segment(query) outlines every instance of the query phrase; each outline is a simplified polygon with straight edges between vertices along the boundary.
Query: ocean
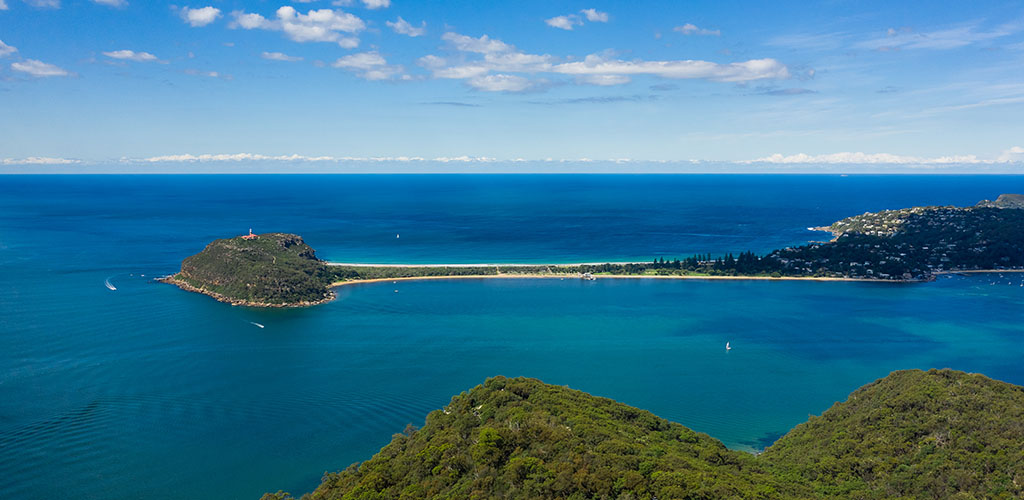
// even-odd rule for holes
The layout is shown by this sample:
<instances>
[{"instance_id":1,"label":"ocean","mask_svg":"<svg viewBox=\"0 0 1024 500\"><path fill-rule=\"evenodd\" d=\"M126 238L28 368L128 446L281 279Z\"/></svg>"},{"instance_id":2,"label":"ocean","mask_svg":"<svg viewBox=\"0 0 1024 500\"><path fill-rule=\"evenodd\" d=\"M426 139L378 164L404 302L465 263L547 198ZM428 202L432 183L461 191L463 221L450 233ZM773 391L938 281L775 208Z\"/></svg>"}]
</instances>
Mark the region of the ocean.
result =
<instances>
[{"instance_id":1,"label":"ocean","mask_svg":"<svg viewBox=\"0 0 1024 500\"><path fill-rule=\"evenodd\" d=\"M368 458L408 424L421 425L427 413L492 375L527 376L618 400L709 434L735 449L758 451L811 414L819 414L857 388L898 369L950 367L1024 385L1024 273L949 276L924 284L665 280L452 280L367 284L340 288L337 301L308 309L264 310L234 307L151 280L176 271L181 260L214 239L253 231L298 233L327 261L372 263L549 263L633 261L780 248L829 237L806 229L867 211L922 205L966 205L1007 192L1024 192L1024 176L652 175L166 175L0 176L0 491L13 498L150 499L195 498L256 500L265 491L310 492L323 474Z\"/></svg>"}]
</instances>

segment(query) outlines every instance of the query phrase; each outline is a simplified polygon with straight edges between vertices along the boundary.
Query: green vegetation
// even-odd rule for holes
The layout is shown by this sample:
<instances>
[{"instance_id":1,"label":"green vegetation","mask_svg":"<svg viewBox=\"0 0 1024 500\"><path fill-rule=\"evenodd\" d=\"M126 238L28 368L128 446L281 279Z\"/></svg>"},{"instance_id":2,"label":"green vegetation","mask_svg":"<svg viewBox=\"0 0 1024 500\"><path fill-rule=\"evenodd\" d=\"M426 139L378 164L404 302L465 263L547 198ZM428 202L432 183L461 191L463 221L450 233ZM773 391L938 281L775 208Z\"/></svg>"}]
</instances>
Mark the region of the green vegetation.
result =
<instances>
[{"instance_id":1,"label":"green vegetation","mask_svg":"<svg viewBox=\"0 0 1024 500\"><path fill-rule=\"evenodd\" d=\"M316 258L314 250L304 243L300 236L281 233L266 233L250 240L239 237L215 240L201 252L184 260L180 272L164 280L190 290L208 294L220 300L239 304L269 306L298 305L317 303L331 298L332 294L328 287L333 279L325 263Z\"/></svg>"},{"instance_id":2,"label":"green vegetation","mask_svg":"<svg viewBox=\"0 0 1024 500\"><path fill-rule=\"evenodd\" d=\"M578 277L584 274L626 276L772 276L768 267L760 264L759 258L747 251L735 259L731 254L717 258L707 255L695 256L680 260L668 261L662 258L645 263L566 264L536 265L458 266L370 266L330 265L331 271L339 281L420 277L463 276L527 276Z\"/></svg>"},{"instance_id":3,"label":"green vegetation","mask_svg":"<svg viewBox=\"0 0 1024 500\"><path fill-rule=\"evenodd\" d=\"M305 499L512 498L520 499L589 498L773 498L786 491L750 454L728 450L719 441L643 411L614 401L532 379L495 377L463 394L454 397L446 408L430 413L423 428L399 434L371 460L335 474L325 475L322 485Z\"/></svg>"},{"instance_id":4,"label":"green vegetation","mask_svg":"<svg viewBox=\"0 0 1024 500\"><path fill-rule=\"evenodd\" d=\"M668 260L662 257L645 263L500 267L373 267L331 266L341 279L363 279L430 276L487 275L507 274L565 275L738 276L763 277L819 277L891 280L929 280L936 272L983 269L1007 269L1024 267L1024 210L1004 210L1024 201L1022 195L1001 195L996 202L984 202L974 207L923 207L867 213L841 220L824 229L836 235L832 241L776 250L761 257L750 252L720 256L700 255Z\"/></svg>"},{"instance_id":5,"label":"green vegetation","mask_svg":"<svg viewBox=\"0 0 1024 500\"><path fill-rule=\"evenodd\" d=\"M214 241L201 252L183 261L181 272L164 280L187 289L207 294L226 302L257 306L288 306L317 304L334 297L329 287L340 282L381 279L458 276L577 276L600 275L635 276L698 276L789 277L846 278L889 280L929 280L938 272L971 270L1024 268L1024 210L1002 209L1024 205L1023 195L1001 195L996 202L983 201L974 207L924 207L868 213L844 219L824 229L836 235L832 241L776 250L762 257L749 252L719 256L699 255L668 260L663 257L645 263L558 265L449 266L370 266L330 265L316 258L313 250L296 235L269 233L250 239L239 237Z\"/></svg>"},{"instance_id":6,"label":"green vegetation","mask_svg":"<svg viewBox=\"0 0 1024 500\"><path fill-rule=\"evenodd\" d=\"M759 456L729 450L713 438L623 404L532 379L496 377L454 398L446 408L430 413L421 429L408 428L370 460L324 476L322 484L303 500L452 499L651 499L950 498L1020 498L1024 491L1024 388L961 372L946 370L896 372L853 393L849 399L796 428ZM264 500L292 499L290 495L282 492L264 495Z\"/></svg>"},{"instance_id":7,"label":"green vegetation","mask_svg":"<svg viewBox=\"0 0 1024 500\"><path fill-rule=\"evenodd\" d=\"M990 379L981 375L945 370L896 372L851 394L845 403L837 403L822 415L797 426L759 457L774 465L783 478L808 482L819 497L871 499L914 498L970 499L975 498L1011 499L1024 498L1024 388Z\"/></svg>"},{"instance_id":8,"label":"green vegetation","mask_svg":"<svg viewBox=\"0 0 1024 500\"><path fill-rule=\"evenodd\" d=\"M363 266L331 265L330 268L337 281L383 279L444 276L488 276L506 274L515 274L532 275L550 273L550 266L407 266Z\"/></svg>"},{"instance_id":9,"label":"green vegetation","mask_svg":"<svg viewBox=\"0 0 1024 500\"><path fill-rule=\"evenodd\" d=\"M852 277L864 277L886 279L929 279L935 272L966 270L1019 268L1024 266L1024 210L1007 210L983 207L924 207L864 214L837 222L828 228L836 237L832 242L774 251L763 258L779 267L781 272L800 272Z\"/></svg>"}]
</instances>

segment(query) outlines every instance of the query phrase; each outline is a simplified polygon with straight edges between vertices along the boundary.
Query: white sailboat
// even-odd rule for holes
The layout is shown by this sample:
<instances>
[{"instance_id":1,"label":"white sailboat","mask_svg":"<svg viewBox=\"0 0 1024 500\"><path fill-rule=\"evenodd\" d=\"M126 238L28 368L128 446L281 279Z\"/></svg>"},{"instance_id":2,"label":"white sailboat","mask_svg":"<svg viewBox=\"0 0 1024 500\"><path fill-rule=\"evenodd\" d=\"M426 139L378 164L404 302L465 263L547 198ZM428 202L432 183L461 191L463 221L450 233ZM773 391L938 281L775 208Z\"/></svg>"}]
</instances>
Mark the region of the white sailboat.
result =
<instances>
[{"instance_id":1,"label":"white sailboat","mask_svg":"<svg viewBox=\"0 0 1024 500\"><path fill-rule=\"evenodd\" d=\"M730 342L727 342L725 348L727 351L731 350Z\"/></svg>"}]
</instances>

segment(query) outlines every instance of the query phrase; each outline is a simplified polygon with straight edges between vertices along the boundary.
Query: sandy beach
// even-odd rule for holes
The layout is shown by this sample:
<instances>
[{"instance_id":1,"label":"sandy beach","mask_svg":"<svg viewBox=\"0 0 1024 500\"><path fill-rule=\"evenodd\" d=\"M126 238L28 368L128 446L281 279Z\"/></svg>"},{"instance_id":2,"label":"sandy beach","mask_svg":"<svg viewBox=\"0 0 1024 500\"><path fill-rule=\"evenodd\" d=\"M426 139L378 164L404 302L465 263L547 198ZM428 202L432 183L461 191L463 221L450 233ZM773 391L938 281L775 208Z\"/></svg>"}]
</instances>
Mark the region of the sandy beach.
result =
<instances>
[{"instance_id":1,"label":"sandy beach","mask_svg":"<svg viewBox=\"0 0 1024 500\"><path fill-rule=\"evenodd\" d=\"M922 282L919 280L888 280L853 278L819 277L779 277L757 276L710 276L688 275L594 275L594 279L664 279L718 281L722 280L739 281L782 281L853 282L894 283L911 283ZM332 283L331 288L361 284L407 281L436 280L485 279L572 279L578 280L583 278L576 275L507 274L498 274L494 275L469 275L407 277L341 281ZM423 266L427 267L440 267L438 266ZM406 266L393 266L397 267L408 267Z\"/></svg>"},{"instance_id":2,"label":"sandy beach","mask_svg":"<svg viewBox=\"0 0 1024 500\"><path fill-rule=\"evenodd\" d=\"M582 266L587 265L594 266L608 264L616 265L637 264L649 264L649 262L599 262L577 263L563 263L559 264L545 263L530 264L528 263L515 263L511 264L503 263L480 263L458 264L383 264L361 263L349 263L327 262L326 265L333 266L368 267L383 268L422 268L445 267L476 268L503 267L561 267Z\"/></svg>"}]
</instances>

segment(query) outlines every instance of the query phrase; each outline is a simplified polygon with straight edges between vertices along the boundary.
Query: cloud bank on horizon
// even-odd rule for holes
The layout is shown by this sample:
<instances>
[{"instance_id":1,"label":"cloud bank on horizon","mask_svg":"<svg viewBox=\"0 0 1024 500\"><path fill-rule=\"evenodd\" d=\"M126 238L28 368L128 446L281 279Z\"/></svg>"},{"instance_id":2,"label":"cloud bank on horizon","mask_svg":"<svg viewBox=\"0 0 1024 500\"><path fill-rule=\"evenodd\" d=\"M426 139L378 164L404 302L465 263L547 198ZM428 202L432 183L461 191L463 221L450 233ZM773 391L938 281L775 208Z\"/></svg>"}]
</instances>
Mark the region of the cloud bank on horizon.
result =
<instances>
[{"instance_id":1,"label":"cloud bank on horizon","mask_svg":"<svg viewBox=\"0 0 1024 500\"><path fill-rule=\"evenodd\" d=\"M572 9L537 1L473 4L458 8L387 0L308 0L272 3L240 0L167 6L128 0L0 0L0 95L12 112L1 115L0 164L8 166L254 162L287 163L571 163L800 166L863 165L1018 169L1024 162L1024 75L1024 6L994 2L933 6L926 17L912 8L881 2L809 7L798 1L735 7L595 2Z\"/></svg>"}]
</instances>

